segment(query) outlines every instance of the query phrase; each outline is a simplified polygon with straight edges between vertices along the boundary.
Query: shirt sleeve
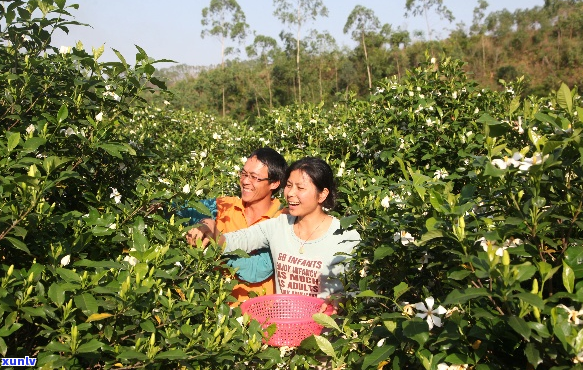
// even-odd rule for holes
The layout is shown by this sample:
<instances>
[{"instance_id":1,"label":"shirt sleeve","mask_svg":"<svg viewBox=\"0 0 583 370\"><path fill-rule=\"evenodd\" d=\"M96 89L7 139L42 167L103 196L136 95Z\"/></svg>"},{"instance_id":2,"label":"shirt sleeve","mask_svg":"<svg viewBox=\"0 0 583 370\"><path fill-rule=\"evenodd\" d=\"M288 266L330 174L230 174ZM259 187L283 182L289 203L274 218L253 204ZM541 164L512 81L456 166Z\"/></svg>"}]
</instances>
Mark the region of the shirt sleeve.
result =
<instances>
[{"instance_id":1,"label":"shirt sleeve","mask_svg":"<svg viewBox=\"0 0 583 370\"><path fill-rule=\"evenodd\" d=\"M269 219L244 229L239 230L223 234L225 238L225 248L223 254L229 254L235 250L240 249L248 253L258 249L266 248L270 247L269 238L270 231L274 228L277 219Z\"/></svg>"},{"instance_id":2,"label":"shirt sleeve","mask_svg":"<svg viewBox=\"0 0 583 370\"><path fill-rule=\"evenodd\" d=\"M199 223L204 219L208 219L210 217L197 210L193 207L183 207L176 212L179 217L185 218L189 218L188 225L193 225ZM216 219L217 215L217 198L210 198L208 199L204 199L199 201L211 212L212 219Z\"/></svg>"},{"instance_id":3,"label":"shirt sleeve","mask_svg":"<svg viewBox=\"0 0 583 370\"><path fill-rule=\"evenodd\" d=\"M238 269L236 273L237 277L250 283L258 283L264 281L272 275L274 271L273 261L269 249L263 248L250 255L248 258L242 257L232 257L225 263L230 267Z\"/></svg>"}]
</instances>

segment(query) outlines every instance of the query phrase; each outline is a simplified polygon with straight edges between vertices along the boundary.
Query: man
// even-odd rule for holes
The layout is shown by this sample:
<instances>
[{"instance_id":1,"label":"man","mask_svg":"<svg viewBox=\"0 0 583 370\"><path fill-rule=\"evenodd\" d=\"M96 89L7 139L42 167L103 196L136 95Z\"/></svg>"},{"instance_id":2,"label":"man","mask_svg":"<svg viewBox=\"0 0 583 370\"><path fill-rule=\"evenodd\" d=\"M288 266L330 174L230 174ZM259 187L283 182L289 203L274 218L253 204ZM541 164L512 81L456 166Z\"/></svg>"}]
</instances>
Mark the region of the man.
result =
<instances>
[{"instance_id":1,"label":"man","mask_svg":"<svg viewBox=\"0 0 583 370\"><path fill-rule=\"evenodd\" d=\"M191 218L190 224L201 223L209 225L216 225L217 230L223 233L230 232L245 228L267 219L279 216L283 211L279 200L274 198L275 194L283 187L287 165L285 159L276 151L270 148L260 148L251 153L239 175L240 181L241 197L223 197L202 201L212 213L213 219L207 219L191 207L178 211L178 216ZM226 264L237 269L237 279L245 281L235 287L232 294L240 302L249 298L249 292L253 291L260 295L274 294L275 290L273 274L273 263L269 250L265 249L259 251L248 258L231 258ZM204 235L196 228L190 230L186 236L188 243L196 246L196 239L204 239Z\"/></svg>"}]
</instances>

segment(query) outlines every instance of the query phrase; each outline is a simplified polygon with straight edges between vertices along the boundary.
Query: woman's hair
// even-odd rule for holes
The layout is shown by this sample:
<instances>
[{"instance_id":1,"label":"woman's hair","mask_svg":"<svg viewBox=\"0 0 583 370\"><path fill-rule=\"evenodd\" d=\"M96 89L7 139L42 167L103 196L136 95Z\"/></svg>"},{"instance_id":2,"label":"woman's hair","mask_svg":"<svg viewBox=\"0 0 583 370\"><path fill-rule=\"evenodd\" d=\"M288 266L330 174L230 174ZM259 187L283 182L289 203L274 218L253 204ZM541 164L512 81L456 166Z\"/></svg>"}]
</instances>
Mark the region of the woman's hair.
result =
<instances>
[{"instance_id":1,"label":"woman's hair","mask_svg":"<svg viewBox=\"0 0 583 370\"><path fill-rule=\"evenodd\" d=\"M321 192L326 188L329 192L326 198L322 204L322 206L328 209L333 209L335 205L337 195L337 191L333 172L330 166L323 159L312 157L305 157L297 161L296 161L289 166L286 172L286 183L289 178L292 171L299 170L309 176L313 184L315 185L319 192Z\"/></svg>"}]
</instances>

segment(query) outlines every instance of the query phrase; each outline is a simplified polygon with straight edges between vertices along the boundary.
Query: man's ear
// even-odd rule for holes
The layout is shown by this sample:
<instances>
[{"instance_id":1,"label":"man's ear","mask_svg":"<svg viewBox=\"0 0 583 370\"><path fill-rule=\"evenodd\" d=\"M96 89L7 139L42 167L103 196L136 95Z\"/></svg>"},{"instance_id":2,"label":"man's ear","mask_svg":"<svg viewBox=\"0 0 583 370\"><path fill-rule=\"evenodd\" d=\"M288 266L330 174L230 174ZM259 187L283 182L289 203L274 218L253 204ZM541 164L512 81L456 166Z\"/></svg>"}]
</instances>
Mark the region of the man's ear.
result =
<instances>
[{"instance_id":1,"label":"man's ear","mask_svg":"<svg viewBox=\"0 0 583 370\"><path fill-rule=\"evenodd\" d=\"M329 189L328 188L324 188L320 193L318 196L318 203L323 203L326 199L329 193Z\"/></svg>"},{"instance_id":2,"label":"man's ear","mask_svg":"<svg viewBox=\"0 0 583 370\"><path fill-rule=\"evenodd\" d=\"M280 181L275 181L270 183L270 189L273 190L277 189L279 187L280 183Z\"/></svg>"}]
</instances>

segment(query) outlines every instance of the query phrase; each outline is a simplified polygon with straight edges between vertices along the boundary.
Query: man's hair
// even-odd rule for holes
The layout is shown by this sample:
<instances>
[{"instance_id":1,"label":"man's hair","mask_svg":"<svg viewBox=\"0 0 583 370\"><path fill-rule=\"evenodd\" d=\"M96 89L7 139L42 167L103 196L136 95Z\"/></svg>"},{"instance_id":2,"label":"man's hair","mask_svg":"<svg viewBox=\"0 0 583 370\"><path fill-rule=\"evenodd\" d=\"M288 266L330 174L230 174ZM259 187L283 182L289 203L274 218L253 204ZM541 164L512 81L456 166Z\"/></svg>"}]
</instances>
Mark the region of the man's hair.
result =
<instances>
[{"instance_id":1,"label":"man's hair","mask_svg":"<svg viewBox=\"0 0 583 370\"><path fill-rule=\"evenodd\" d=\"M268 147L264 147L256 150L251 153L248 158L256 157L260 162L267 166L268 170L268 178L270 183L279 181L279 187L273 190L271 194L274 194L284 187L286 177L287 163L284 157L279 153L273 149Z\"/></svg>"}]
</instances>

